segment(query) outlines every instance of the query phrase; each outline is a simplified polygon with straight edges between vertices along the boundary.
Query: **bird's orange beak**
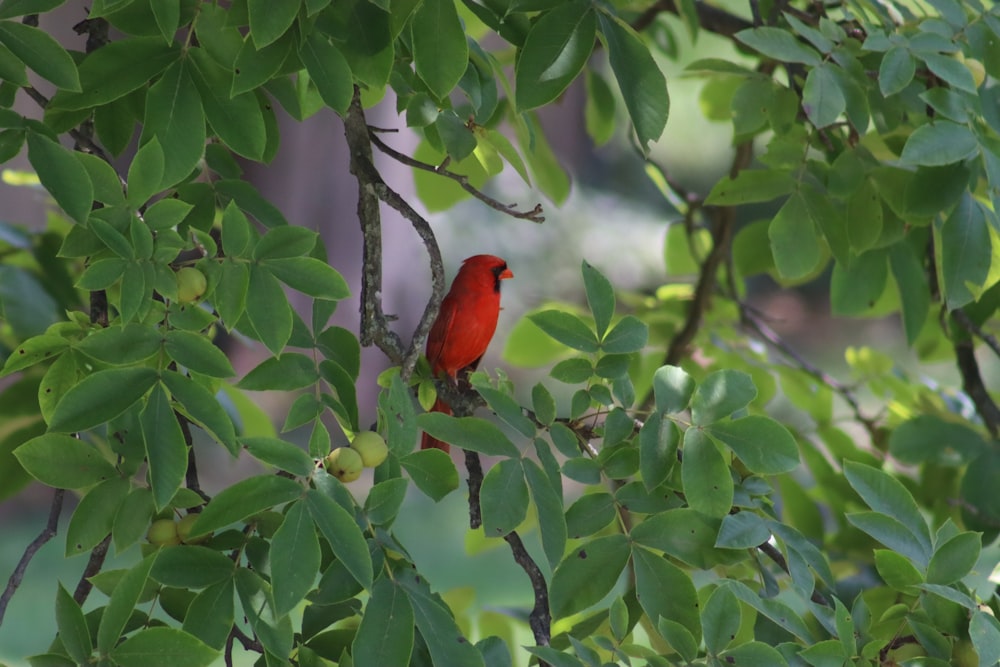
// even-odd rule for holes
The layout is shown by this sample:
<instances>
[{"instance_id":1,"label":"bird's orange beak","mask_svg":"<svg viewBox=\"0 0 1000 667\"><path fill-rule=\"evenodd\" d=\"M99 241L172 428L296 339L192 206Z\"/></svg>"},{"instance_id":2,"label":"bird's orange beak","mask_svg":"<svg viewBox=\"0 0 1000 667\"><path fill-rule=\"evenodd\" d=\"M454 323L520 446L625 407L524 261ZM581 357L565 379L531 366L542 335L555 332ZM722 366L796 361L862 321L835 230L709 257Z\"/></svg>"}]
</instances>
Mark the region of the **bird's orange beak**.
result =
<instances>
[{"instance_id":1,"label":"bird's orange beak","mask_svg":"<svg viewBox=\"0 0 1000 667\"><path fill-rule=\"evenodd\" d=\"M508 268L499 274L498 279L500 280L507 279L511 279L515 276L509 268Z\"/></svg>"}]
</instances>

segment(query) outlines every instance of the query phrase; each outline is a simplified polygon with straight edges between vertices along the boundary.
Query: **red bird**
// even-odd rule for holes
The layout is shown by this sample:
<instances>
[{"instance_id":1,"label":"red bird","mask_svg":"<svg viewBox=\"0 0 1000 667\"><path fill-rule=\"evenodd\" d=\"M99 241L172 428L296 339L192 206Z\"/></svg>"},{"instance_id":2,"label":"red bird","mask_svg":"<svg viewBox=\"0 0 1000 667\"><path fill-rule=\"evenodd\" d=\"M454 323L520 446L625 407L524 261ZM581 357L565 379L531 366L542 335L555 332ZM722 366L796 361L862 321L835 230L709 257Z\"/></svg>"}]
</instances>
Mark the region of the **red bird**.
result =
<instances>
[{"instance_id":1,"label":"red bird","mask_svg":"<svg viewBox=\"0 0 1000 667\"><path fill-rule=\"evenodd\" d=\"M513 278L513 274L503 259L490 255L476 255L465 260L442 302L439 313L429 333L426 354L435 376L446 376L454 381L464 369L475 369L486 350L497 326L500 307L500 289L502 280ZM436 448L448 452L450 445L423 433L421 449ZM439 397L430 411L451 414L450 406Z\"/></svg>"}]
</instances>

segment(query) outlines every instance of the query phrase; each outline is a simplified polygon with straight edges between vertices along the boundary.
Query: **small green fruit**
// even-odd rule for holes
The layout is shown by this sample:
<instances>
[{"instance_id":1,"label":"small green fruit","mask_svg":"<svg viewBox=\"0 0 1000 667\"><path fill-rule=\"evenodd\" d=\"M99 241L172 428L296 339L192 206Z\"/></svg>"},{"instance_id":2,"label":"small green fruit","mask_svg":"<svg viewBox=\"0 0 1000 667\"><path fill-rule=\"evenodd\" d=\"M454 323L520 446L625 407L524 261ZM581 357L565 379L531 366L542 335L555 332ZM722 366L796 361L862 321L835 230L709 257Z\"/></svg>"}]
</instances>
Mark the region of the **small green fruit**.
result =
<instances>
[{"instance_id":1,"label":"small green fruit","mask_svg":"<svg viewBox=\"0 0 1000 667\"><path fill-rule=\"evenodd\" d=\"M364 467L375 467L384 462L388 455L388 448L384 439L377 433L373 431L364 431L357 434L351 444L351 448L358 452L361 457Z\"/></svg>"},{"instance_id":2,"label":"small green fruit","mask_svg":"<svg viewBox=\"0 0 1000 667\"><path fill-rule=\"evenodd\" d=\"M178 303L192 303L200 299L207 289L207 281L205 275L198 269L191 267L185 267L176 272L176 276L178 287Z\"/></svg>"},{"instance_id":3,"label":"small green fruit","mask_svg":"<svg viewBox=\"0 0 1000 667\"><path fill-rule=\"evenodd\" d=\"M175 545L180 544L180 537L178 533L177 523L172 519L160 519L152 522L146 537L150 543L156 545Z\"/></svg>"},{"instance_id":4,"label":"small green fruit","mask_svg":"<svg viewBox=\"0 0 1000 667\"><path fill-rule=\"evenodd\" d=\"M352 482L360 477L363 467L363 462L360 454L355 450L348 447L340 447L330 452L324 460L324 465L327 472L331 475L336 477L342 482L347 483Z\"/></svg>"},{"instance_id":5,"label":"small green fruit","mask_svg":"<svg viewBox=\"0 0 1000 667\"><path fill-rule=\"evenodd\" d=\"M177 522L177 532L181 543L188 544L199 544L208 540L211 535L210 533L197 536L193 539L189 539L191 528L199 516L198 514L187 514Z\"/></svg>"}]
</instances>

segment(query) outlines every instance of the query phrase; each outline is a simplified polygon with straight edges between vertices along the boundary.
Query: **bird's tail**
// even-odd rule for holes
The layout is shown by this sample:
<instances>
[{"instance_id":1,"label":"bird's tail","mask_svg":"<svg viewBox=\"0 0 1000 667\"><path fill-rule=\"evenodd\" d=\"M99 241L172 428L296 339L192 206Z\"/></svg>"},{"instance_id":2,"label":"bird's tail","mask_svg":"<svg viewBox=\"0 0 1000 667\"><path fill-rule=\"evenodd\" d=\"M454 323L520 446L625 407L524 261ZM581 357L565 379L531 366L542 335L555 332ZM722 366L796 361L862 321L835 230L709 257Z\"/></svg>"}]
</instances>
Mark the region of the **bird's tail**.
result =
<instances>
[{"instance_id":1,"label":"bird's tail","mask_svg":"<svg viewBox=\"0 0 1000 667\"><path fill-rule=\"evenodd\" d=\"M421 450L432 448L438 449L448 453L450 452L450 445L435 438L426 433L423 433L421 443ZM439 412L451 415L451 407L438 396L430 412Z\"/></svg>"}]
</instances>

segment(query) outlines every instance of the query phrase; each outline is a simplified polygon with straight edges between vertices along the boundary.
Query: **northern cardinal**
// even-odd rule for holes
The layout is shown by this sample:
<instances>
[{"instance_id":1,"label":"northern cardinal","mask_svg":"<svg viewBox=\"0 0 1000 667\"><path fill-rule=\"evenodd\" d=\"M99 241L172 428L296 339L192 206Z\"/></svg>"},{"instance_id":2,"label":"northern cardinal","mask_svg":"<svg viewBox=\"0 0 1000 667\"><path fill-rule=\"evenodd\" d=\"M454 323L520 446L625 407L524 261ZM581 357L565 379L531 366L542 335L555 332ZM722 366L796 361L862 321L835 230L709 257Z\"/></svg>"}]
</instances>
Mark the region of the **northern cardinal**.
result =
<instances>
[{"instance_id":1,"label":"northern cardinal","mask_svg":"<svg viewBox=\"0 0 1000 667\"><path fill-rule=\"evenodd\" d=\"M455 381L461 371L475 369L486 350L497 326L500 307L500 289L502 280L513 278L513 274L503 259L490 255L476 255L465 260L442 302L439 313L430 331L426 348L426 355L435 376L446 376ZM424 433L422 437L421 449L436 448L448 452L449 445ZM438 397L431 411L451 414L451 407Z\"/></svg>"}]
</instances>

